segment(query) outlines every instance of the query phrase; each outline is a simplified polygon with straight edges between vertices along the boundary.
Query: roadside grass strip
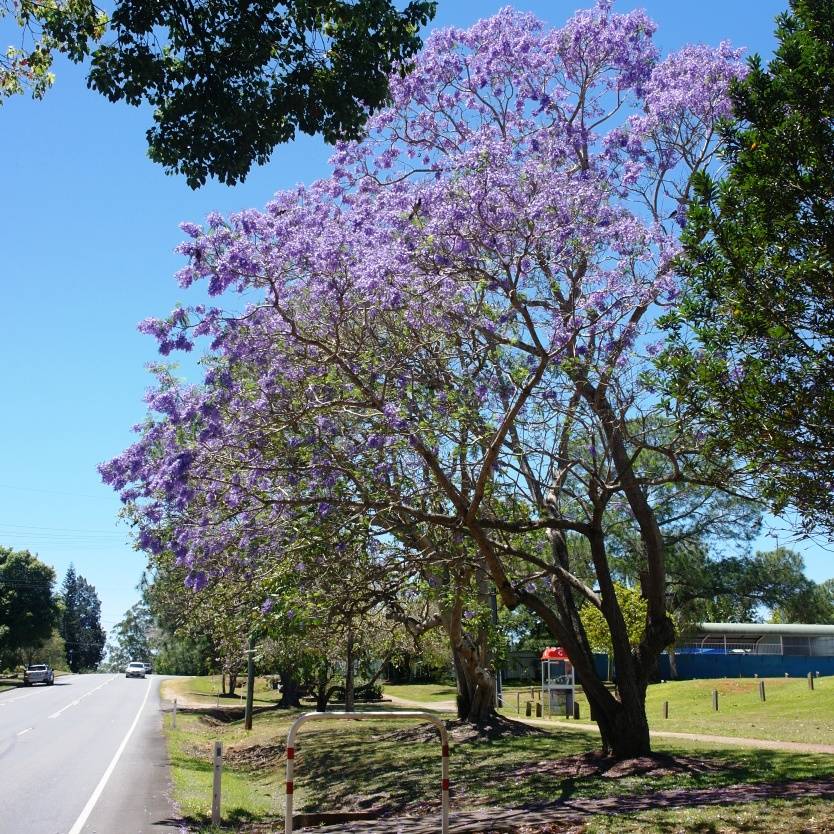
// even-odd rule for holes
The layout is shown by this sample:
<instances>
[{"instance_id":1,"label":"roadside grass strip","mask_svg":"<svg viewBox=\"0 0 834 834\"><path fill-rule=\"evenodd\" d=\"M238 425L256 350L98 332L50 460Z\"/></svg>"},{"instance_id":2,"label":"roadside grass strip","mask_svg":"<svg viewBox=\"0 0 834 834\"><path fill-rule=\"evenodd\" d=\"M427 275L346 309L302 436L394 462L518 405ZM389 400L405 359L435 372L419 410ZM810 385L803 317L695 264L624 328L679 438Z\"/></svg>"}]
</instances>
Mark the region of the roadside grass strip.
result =
<instances>
[{"instance_id":1,"label":"roadside grass strip","mask_svg":"<svg viewBox=\"0 0 834 834\"><path fill-rule=\"evenodd\" d=\"M662 791L726 789L741 785L766 785L805 779L834 779L834 756L714 745L656 739L655 752L681 758L693 765L674 772L615 776L587 767L599 742L591 733L569 732L555 721L542 729L522 728L520 734L481 739L460 728L451 730L450 756L453 811L489 807L516 808L543 802L650 796ZM296 754L295 801L297 812L383 809L385 816L436 814L439 803L437 743L427 729L404 723L368 722L311 725L300 735ZM256 823L271 824L277 831L283 811L284 746L287 730L299 711L271 711L257 714L252 733L245 732L242 721L218 718L209 711L178 714L175 731L166 715L165 724L172 764L175 799L195 831L207 831L211 794L213 740L224 742L222 814L228 831L259 831ZM704 809L704 827L677 828L670 822L698 809L678 808L651 822L654 828L603 827L603 820L588 821L588 834L607 831L732 832L740 829L722 827L722 808ZM792 804L804 808L804 800ZM791 807L789 802L774 807Z\"/></svg>"}]
</instances>

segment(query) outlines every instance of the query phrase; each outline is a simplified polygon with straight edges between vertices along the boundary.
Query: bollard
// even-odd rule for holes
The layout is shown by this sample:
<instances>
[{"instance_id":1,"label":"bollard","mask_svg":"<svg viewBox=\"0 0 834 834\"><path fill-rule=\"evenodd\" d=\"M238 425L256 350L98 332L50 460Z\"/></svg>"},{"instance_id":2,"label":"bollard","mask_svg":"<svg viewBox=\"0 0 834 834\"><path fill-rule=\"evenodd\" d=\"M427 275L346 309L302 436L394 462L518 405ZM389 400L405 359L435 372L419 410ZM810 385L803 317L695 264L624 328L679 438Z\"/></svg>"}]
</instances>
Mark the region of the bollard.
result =
<instances>
[{"instance_id":1,"label":"bollard","mask_svg":"<svg viewBox=\"0 0 834 834\"><path fill-rule=\"evenodd\" d=\"M540 701L536 703L536 717L541 719L543 715L543 711L542 704Z\"/></svg>"},{"instance_id":2,"label":"bollard","mask_svg":"<svg viewBox=\"0 0 834 834\"><path fill-rule=\"evenodd\" d=\"M712 703L714 712L719 710L718 702L718 690L714 689L712 692Z\"/></svg>"},{"instance_id":3,"label":"bollard","mask_svg":"<svg viewBox=\"0 0 834 834\"><path fill-rule=\"evenodd\" d=\"M520 691L516 693L517 701L517 714L521 715L520 714L520 697L521 693Z\"/></svg>"},{"instance_id":4,"label":"bollard","mask_svg":"<svg viewBox=\"0 0 834 834\"><path fill-rule=\"evenodd\" d=\"M669 716L669 702L664 700L663 705L663 718L668 720Z\"/></svg>"},{"instance_id":5,"label":"bollard","mask_svg":"<svg viewBox=\"0 0 834 834\"><path fill-rule=\"evenodd\" d=\"M212 805L211 817L212 825L219 825L221 817L221 787L222 765L222 741L215 741L214 750L214 765L213 782Z\"/></svg>"},{"instance_id":6,"label":"bollard","mask_svg":"<svg viewBox=\"0 0 834 834\"><path fill-rule=\"evenodd\" d=\"M814 678L812 673L808 672L807 678L809 690L813 691L814 689Z\"/></svg>"},{"instance_id":7,"label":"bollard","mask_svg":"<svg viewBox=\"0 0 834 834\"><path fill-rule=\"evenodd\" d=\"M175 698L173 702L172 724L172 728L175 729L176 727L177 703L177 699Z\"/></svg>"},{"instance_id":8,"label":"bollard","mask_svg":"<svg viewBox=\"0 0 834 834\"><path fill-rule=\"evenodd\" d=\"M761 702L766 702L765 682L764 680L759 680L759 697Z\"/></svg>"},{"instance_id":9,"label":"bollard","mask_svg":"<svg viewBox=\"0 0 834 834\"><path fill-rule=\"evenodd\" d=\"M573 709L573 717L576 721L580 719L580 707L578 702L574 700Z\"/></svg>"},{"instance_id":10,"label":"bollard","mask_svg":"<svg viewBox=\"0 0 834 834\"><path fill-rule=\"evenodd\" d=\"M527 717L531 717L532 713L532 701L526 701L526 707L525 716Z\"/></svg>"}]
</instances>

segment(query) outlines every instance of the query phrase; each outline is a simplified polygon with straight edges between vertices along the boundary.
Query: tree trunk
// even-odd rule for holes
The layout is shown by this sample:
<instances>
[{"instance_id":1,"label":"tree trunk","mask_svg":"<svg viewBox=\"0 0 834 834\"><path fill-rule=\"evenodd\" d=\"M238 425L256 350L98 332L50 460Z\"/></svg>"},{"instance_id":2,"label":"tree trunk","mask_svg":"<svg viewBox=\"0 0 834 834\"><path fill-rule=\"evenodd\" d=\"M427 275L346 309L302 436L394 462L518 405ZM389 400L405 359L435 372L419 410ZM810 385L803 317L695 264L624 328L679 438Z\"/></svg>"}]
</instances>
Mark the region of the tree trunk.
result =
<instances>
[{"instance_id":1,"label":"tree trunk","mask_svg":"<svg viewBox=\"0 0 834 834\"><path fill-rule=\"evenodd\" d=\"M230 697L234 697L237 686L237 680L238 676L237 672L229 672L229 684L228 688Z\"/></svg>"},{"instance_id":2,"label":"tree trunk","mask_svg":"<svg viewBox=\"0 0 834 834\"><path fill-rule=\"evenodd\" d=\"M221 675L221 695L224 696L227 694L226 683L226 675L224 671Z\"/></svg>"},{"instance_id":3,"label":"tree trunk","mask_svg":"<svg viewBox=\"0 0 834 834\"><path fill-rule=\"evenodd\" d=\"M345 709L348 713L354 711L354 639L353 630L349 628L347 634L347 645L346 658L347 664L345 682Z\"/></svg>"},{"instance_id":4,"label":"tree trunk","mask_svg":"<svg viewBox=\"0 0 834 834\"><path fill-rule=\"evenodd\" d=\"M320 668L318 678L318 682L316 696L316 711L325 713L332 689L328 688L329 677L329 664L325 661Z\"/></svg>"},{"instance_id":5,"label":"tree trunk","mask_svg":"<svg viewBox=\"0 0 834 834\"><path fill-rule=\"evenodd\" d=\"M651 744L648 723L645 712L645 688L642 698L622 700L612 698L611 702L600 704L589 698L594 715L599 727L603 743L603 751L618 759L627 759L651 755Z\"/></svg>"},{"instance_id":6,"label":"tree trunk","mask_svg":"<svg viewBox=\"0 0 834 834\"><path fill-rule=\"evenodd\" d=\"M281 699L279 703L279 707L284 708L300 707L299 685L292 675L291 671L280 669L279 672L281 680Z\"/></svg>"},{"instance_id":7,"label":"tree trunk","mask_svg":"<svg viewBox=\"0 0 834 834\"><path fill-rule=\"evenodd\" d=\"M452 641L452 651L458 684L457 709L459 719L477 725L488 723L495 717L495 679L491 672L480 665L475 654L462 641L456 644Z\"/></svg>"}]
</instances>

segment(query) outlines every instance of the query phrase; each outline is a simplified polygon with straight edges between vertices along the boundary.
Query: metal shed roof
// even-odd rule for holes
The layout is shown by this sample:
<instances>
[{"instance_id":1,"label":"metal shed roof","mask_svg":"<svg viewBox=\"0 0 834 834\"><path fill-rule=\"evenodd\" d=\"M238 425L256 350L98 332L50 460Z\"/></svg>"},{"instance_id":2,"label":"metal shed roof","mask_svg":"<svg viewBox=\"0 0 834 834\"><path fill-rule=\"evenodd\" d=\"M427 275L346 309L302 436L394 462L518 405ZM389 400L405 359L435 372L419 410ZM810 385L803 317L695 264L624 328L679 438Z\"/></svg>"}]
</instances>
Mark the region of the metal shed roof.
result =
<instances>
[{"instance_id":1,"label":"metal shed roof","mask_svg":"<svg viewBox=\"0 0 834 834\"><path fill-rule=\"evenodd\" d=\"M816 624L780 624L758 623L699 623L695 629L695 633L739 635L830 636L834 636L834 625Z\"/></svg>"}]
</instances>

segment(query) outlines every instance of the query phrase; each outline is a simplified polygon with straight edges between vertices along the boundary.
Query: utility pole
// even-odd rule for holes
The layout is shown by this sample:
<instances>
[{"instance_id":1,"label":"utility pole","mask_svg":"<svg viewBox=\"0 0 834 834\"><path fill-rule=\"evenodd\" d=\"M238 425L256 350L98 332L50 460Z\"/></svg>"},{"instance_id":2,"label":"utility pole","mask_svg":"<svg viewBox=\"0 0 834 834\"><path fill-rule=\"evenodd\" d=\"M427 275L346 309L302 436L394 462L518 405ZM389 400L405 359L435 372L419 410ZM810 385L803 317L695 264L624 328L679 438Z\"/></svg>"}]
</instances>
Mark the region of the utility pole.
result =
<instances>
[{"instance_id":1,"label":"utility pole","mask_svg":"<svg viewBox=\"0 0 834 834\"><path fill-rule=\"evenodd\" d=\"M255 636L253 632L249 637L247 673L247 688L245 710L245 730L252 730L252 718L254 685L254 668Z\"/></svg>"}]
</instances>

